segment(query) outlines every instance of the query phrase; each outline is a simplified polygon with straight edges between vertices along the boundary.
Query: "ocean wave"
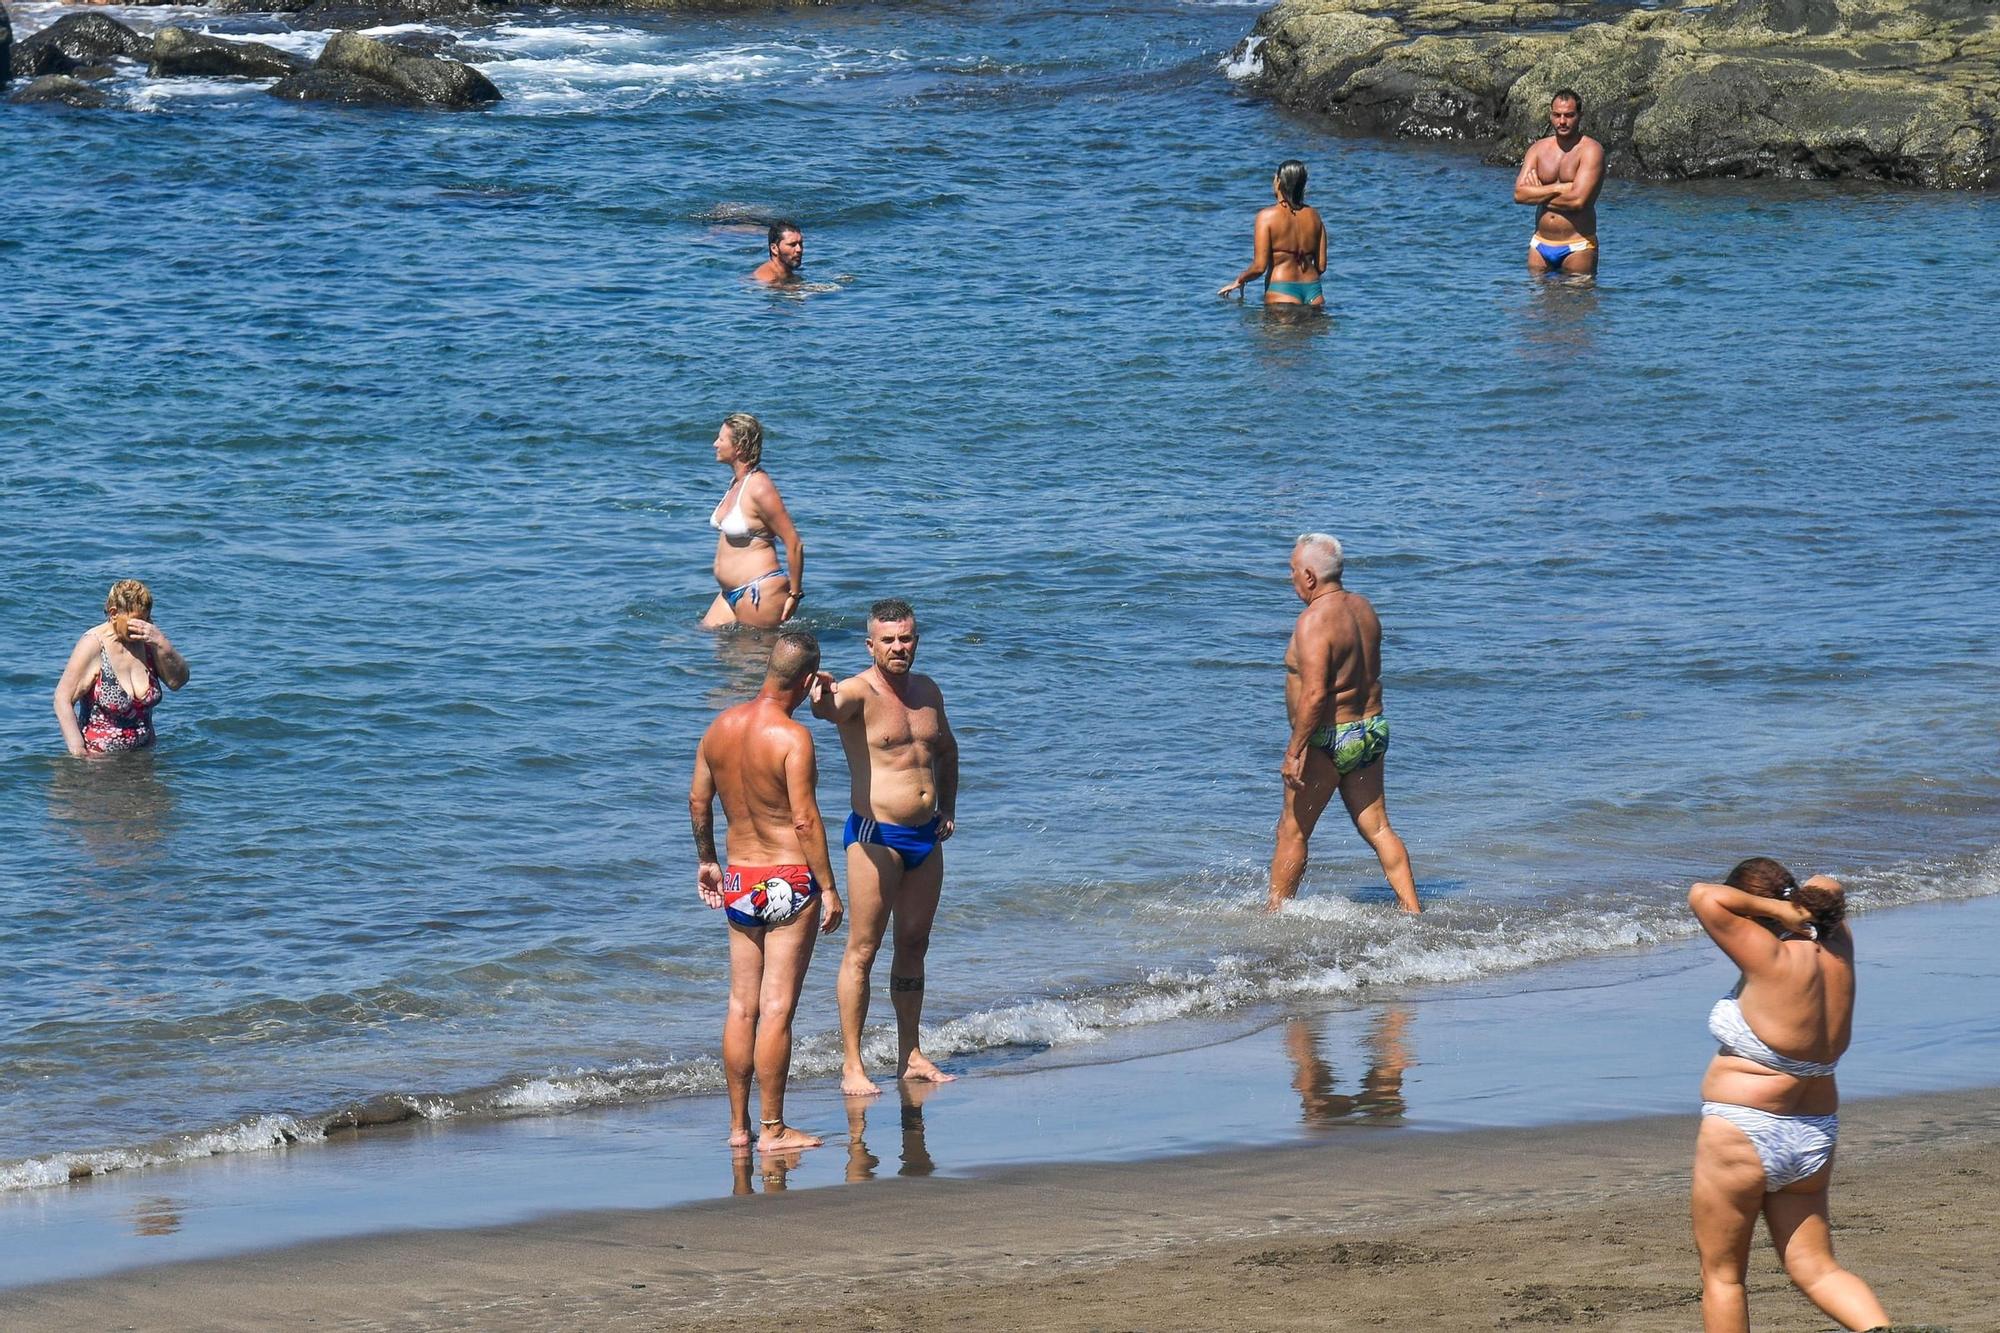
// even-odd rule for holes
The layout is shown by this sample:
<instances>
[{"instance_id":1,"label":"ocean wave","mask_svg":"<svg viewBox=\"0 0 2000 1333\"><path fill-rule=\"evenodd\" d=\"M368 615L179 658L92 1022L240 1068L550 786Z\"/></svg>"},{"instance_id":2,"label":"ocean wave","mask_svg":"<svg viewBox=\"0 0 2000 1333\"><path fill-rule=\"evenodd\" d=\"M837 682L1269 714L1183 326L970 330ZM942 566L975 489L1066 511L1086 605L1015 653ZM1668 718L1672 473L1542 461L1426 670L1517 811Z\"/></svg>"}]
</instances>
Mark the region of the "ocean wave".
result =
<instances>
[{"instance_id":1,"label":"ocean wave","mask_svg":"<svg viewBox=\"0 0 2000 1333\"><path fill-rule=\"evenodd\" d=\"M1445 898L1417 919L1336 895L1310 896L1267 918L1258 895L1239 886L1205 898L1148 895L1146 910L1160 931L1232 940L1204 964L1149 968L1133 979L1002 1001L924 1028L923 1047L936 1058L967 1058L1007 1052L1086 1048L1120 1031L1274 1004L1371 999L1411 988L1497 980L1556 964L1659 947L1693 936L1698 929L1674 892L1611 894L1586 905L1569 898L1540 905ZM0 1164L0 1192L49 1187L100 1175L229 1154L271 1152L405 1121L516 1118L714 1093L725 1086L720 1059L707 1053L686 1058L545 1070L454 1093L387 1093L318 1114L264 1113L224 1126L126 1147L56 1152ZM1851 887L1855 914L1920 903L2000 894L2000 852L1858 873ZM802 1036L794 1052L793 1079L837 1076L843 1056L837 1031ZM878 1068L896 1059L893 1026L872 1027L863 1042L864 1057Z\"/></svg>"},{"instance_id":2,"label":"ocean wave","mask_svg":"<svg viewBox=\"0 0 2000 1333\"><path fill-rule=\"evenodd\" d=\"M1264 67L1260 49L1265 39L1259 35L1252 35L1244 38L1232 52L1220 61L1218 67L1225 76L1233 81L1244 81L1256 78L1262 75Z\"/></svg>"}]
</instances>

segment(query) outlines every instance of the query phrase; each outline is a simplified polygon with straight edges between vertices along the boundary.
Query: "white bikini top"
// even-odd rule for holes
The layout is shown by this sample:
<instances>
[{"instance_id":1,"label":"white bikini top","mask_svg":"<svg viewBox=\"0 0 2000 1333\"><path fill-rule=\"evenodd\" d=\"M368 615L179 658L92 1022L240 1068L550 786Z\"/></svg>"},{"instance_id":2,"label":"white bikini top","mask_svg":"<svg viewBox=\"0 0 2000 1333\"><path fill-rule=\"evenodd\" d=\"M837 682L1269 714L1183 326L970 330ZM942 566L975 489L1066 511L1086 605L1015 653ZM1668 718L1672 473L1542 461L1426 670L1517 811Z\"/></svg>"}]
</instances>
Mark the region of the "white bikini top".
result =
<instances>
[{"instance_id":1,"label":"white bikini top","mask_svg":"<svg viewBox=\"0 0 2000 1333\"><path fill-rule=\"evenodd\" d=\"M768 535L764 530L753 527L743 512L743 501L749 475L757 469L753 469L745 474L741 485L732 488L735 494L734 503L730 505L728 493L718 504L711 517L711 527L717 530L724 536L733 540L764 537ZM727 513L724 512L724 505L728 505Z\"/></svg>"},{"instance_id":2,"label":"white bikini top","mask_svg":"<svg viewBox=\"0 0 2000 1333\"><path fill-rule=\"evenodd\" d=\"M1721 1045L1725 1053L1754 1062L1774 1071L1800 1078L1826 1077L1834 1074L1838 1062L1818 1062L1785 1056L1775 1051L1752 1030L1743 1015L1737 997L1733 993L1717 1001L1709 1013L1708 1031Z\"/></svg>"}]
</instances>

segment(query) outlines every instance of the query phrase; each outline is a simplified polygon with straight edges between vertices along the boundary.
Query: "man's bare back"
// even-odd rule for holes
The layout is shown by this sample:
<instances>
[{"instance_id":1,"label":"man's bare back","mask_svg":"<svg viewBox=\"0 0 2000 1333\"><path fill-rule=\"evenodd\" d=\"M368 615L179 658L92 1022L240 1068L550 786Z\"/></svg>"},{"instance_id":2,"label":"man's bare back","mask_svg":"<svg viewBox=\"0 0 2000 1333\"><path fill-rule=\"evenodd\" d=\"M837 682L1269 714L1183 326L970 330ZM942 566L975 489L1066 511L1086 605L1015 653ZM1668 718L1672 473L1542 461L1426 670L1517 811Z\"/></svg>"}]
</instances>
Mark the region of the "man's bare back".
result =
<instances>
[{"instance_id":1,"label":"man's bare back","mask_svg":"<svg viewBox=\"0 0 2000 1333\"><path fill-rule=\"evenodd\" d=\"M1326 687L1325 703L1310 720L1314 726L1355 721L1381 713L1380 657L1381 625L1371 603L1359 594L1338 590L1309 603L1297 618L1286 656L1288 720L1297 726L1299 705L1315 682ZM1302 676L1302 662L1319 676L1316 682Z\"/></svg>"},{"instance_id":2,"label":"man's bare back","mask_svg":"<svg viewBox=\"0 0 2000 1333\"><path fill-rule=\"evenodd\" d=\"M727 856L730 863L777 864L807 863L807 856L793 819L792 776L801 759L809 766L813 758L811 734L775 701L761 696L723 711L711 724L701 740L699 755L706 760L727 821Z\"/></svg>"}]
</instances>

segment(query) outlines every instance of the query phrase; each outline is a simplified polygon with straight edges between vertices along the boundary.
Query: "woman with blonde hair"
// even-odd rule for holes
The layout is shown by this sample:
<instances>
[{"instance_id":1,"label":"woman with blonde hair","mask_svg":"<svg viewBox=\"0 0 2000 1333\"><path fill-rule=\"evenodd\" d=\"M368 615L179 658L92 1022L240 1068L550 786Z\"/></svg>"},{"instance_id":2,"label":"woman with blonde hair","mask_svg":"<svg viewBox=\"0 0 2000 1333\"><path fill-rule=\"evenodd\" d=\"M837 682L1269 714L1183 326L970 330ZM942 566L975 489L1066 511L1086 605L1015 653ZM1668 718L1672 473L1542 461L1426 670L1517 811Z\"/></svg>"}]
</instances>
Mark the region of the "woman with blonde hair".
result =
<instances>
[{"instance_id":1,"label":"woman with blonde hair","mask_svg":"<svg viewBox=\"0 0 2000 1333\"><path fill-rule=\"evenodd\" d=\"M189 680L189 666L162 630L152 623L153 597L144 582L128 578L112 585L104 606L108 619L85 632L73 650L54 692L54 709L70 755L78 757L139 749L151 745L155 737L151 714L163 697L162 684L177 691Z\"/></svg>"},{"instance_id":2,"label":"woman with blonde hair","mask_svg":"<svg viewBox=\"0 0 2000 1333\"><path fill-rule=\"evenodd\" d=\"M1744 1282L1756 1221L1761 1212L1789 1277L1818 1308L1850 1330L1877 1329L1890 1321L1868 1285L1834 1261L1828 1213L1829 1184L1838 1129L1835 1065L1850 1043L1855 992L1854 949L1841 884L1827 875L1800 882L1778 861L1759 856L1738 864L1723 884L1697 883L1688 900L1703 929L1742 972L1737 987L1712 1008L1707 1028L1721 1045L1702 1080L1702 1113L1693 1169L1692 1212L1702 1276L1701 1306L1705 1333L1747 1333L1749 1312Z\"/></svg>"},{"instance_id":3,"label":"woman with blonde hair","mask_svg":"<svg viewBox=\"0 0 2000 1333\"><path fill-rule=\"evenodd\" d=\"M711 525L718 533L713 572L720 590L701 623L711 627L739 624L763 628L775 627L795 614L803 595L804 547L773 480L762 467L763 428L753 415L735 412L724 419L713 444L716 461L732 469L732 483L711 515ZM781 542L790 558L789 574L777 550Z\"/></svg>"}]
</instances>

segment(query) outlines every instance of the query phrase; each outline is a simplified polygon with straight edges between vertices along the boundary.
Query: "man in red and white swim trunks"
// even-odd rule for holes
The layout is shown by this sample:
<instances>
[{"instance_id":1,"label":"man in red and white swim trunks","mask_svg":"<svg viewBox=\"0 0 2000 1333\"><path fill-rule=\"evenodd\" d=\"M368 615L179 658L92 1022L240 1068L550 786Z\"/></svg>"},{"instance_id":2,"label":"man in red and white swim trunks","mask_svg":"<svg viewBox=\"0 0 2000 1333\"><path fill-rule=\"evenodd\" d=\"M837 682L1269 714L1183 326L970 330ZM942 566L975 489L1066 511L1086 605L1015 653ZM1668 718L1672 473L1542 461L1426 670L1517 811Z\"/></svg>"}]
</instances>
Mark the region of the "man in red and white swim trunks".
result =
<instances>
[{"instance_id":1,"label":"man in red and white swim trunks","mask_svg":"<svg viewBox=\"0 0 2000 1333\"><path fill-rule=\"evenodd\" d=\"M761 690L754 699L725 710L711 723L698 747L688 804L700 863L697 888L706 906L726 909L730 943L730 995L723 1035L723 1055L731 1108L730 1146L745 1149L750 1145L749 1092L753 1072L760 1092L759 1152L819 1147L822 1140L785 1125L782 1109L792 1049L792 1022L817 935L835 930L843 914L816 799L816 759L810 731L792 718L820 664L817 640L805 631L786 631L778 636ZM718 863L712 807L719 794L727 826L728 867Z\"/></svg>"}]
</instances>

